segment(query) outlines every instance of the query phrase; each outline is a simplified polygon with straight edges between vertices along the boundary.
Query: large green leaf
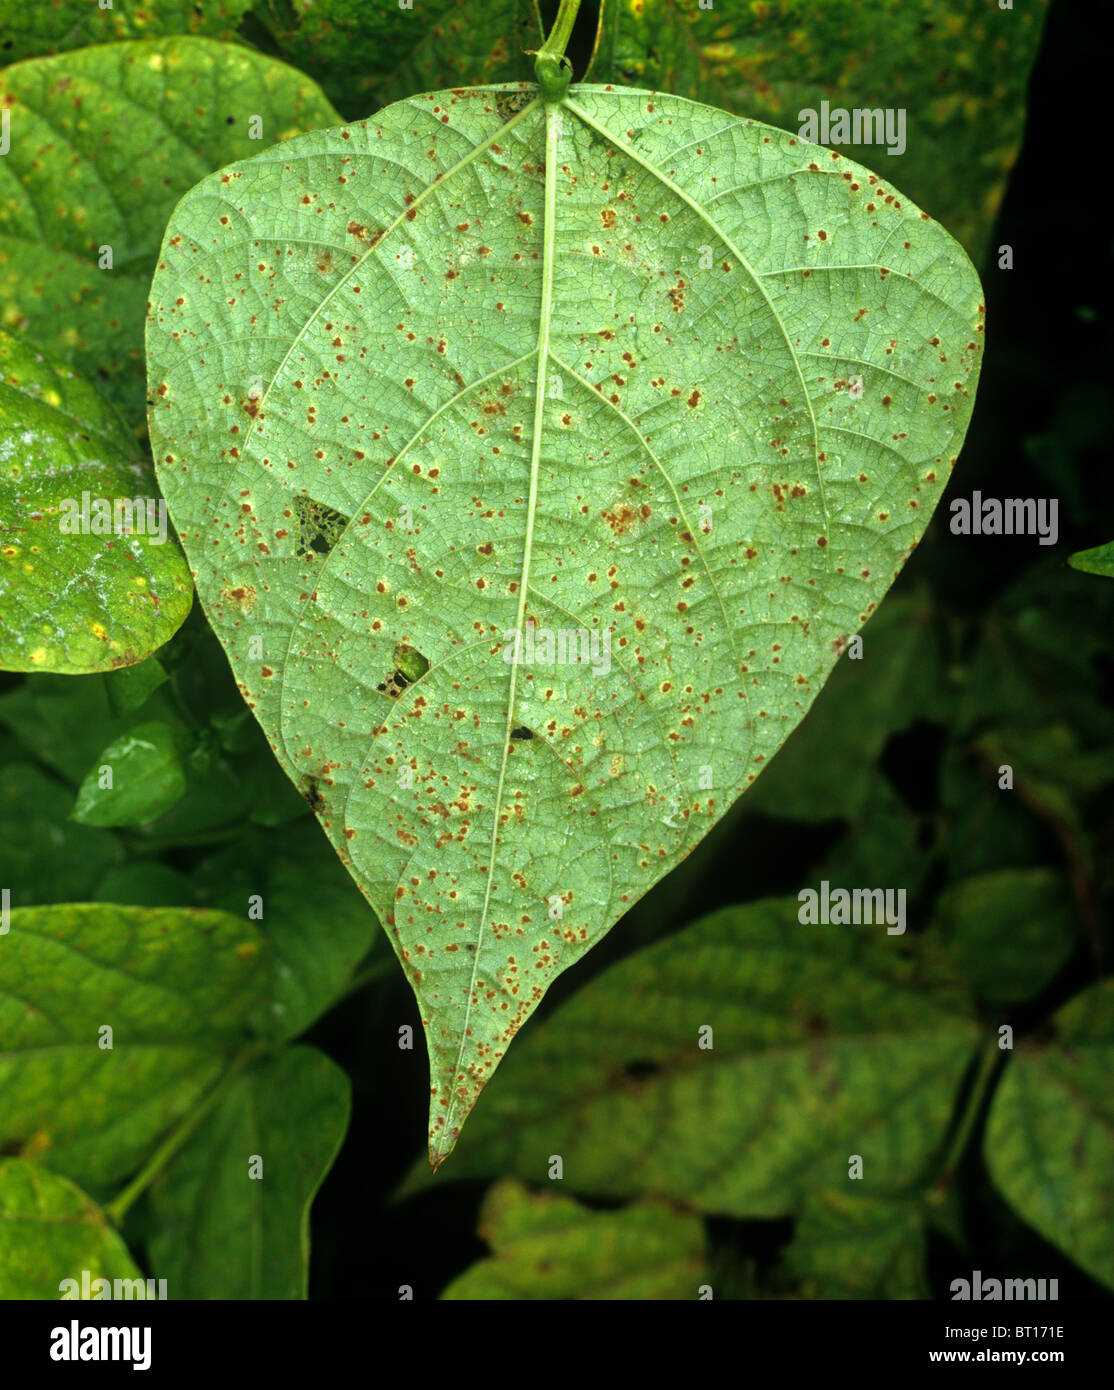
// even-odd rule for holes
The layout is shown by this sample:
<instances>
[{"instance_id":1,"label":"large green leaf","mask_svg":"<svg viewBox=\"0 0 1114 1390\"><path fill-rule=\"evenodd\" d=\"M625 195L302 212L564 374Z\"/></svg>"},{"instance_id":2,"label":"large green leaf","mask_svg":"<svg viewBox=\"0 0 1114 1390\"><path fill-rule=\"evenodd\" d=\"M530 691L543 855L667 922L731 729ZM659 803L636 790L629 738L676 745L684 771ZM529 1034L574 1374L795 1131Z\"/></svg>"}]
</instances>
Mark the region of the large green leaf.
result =
<instances>
[{"instance_id":1,"label":"large green leaf","mask_svg":"<svg viewBox=\"0 0 1114 1390\"><path fill-rule=\"evenodd\" d=\"M1076 997L1053 1017L1051 1040L1023 1043L1009 1064L994 1097L984 1140L985 1159L995 1184L1020 1216L1094 1278L1114 1288L1114 1102L1109 1081L1114 1064L1114 980L1105 980Z\"/></svg>"},{"instance_id":2,"label":"large green leaf","mask_svg":"<svg viewBox=\"0 0 1114 1390\"><path fill-rule=\"evenodd\" d=\"M148 332L150 425L159 475L209 618L272 745L384 922L418 998L432 1060L431 1160L444 1158L483 1085L545 989L696 844L778 750L917 542L954 464L972 406L985 310L967 257L940 227L872 174L794 136L671 96L582 85L565 104L521 103L518 87L440 92L396 104L365 123L312 134L207 178L175 210L152 288ZM542 641L515 661L514 633Z\"/></svg>"},{"instance_id":3,"label":"large green leaf","mask_svg":"<svg viewBox=\"0 0 1114 1390\"><path fill-rule=\"evenodd\" d=\"M321 1052L299 1046L258 1064L238 1078L151 1189L158 1230L151 1244L152 1260L174 1297L201 1299L291 1299L305 1297L308 1274L310 1205L343 1141L351 1108L347 1076Z\"/></svg>"},{"instance_id":4,"label":"large green leaf","mask_svg":"<svg viewBox=\"0 0 1114 1390\"><path fill-rule=\"evenodd\" d=\"M90 1184L111 1183L133 1169L164 1130L191 1109L246 1033L248 1020L266 986L264 942L251 924L218 912L133 908L91 904L13 910L0 954L0 1034L5 1048L0 1056L0 1144L5 1152L43 1159L54 1169ZM111 1047L105 1047L105 1026L112 1028Z\"/></svg>"},{"instance_id":5,"label":"large green leaf","mask_svg":"<svg viewBox=\"0 0 1114 1390\"><path fill-rule=\"evenodd\" d=\"M610 1300L695 1299L708 1278L703 1222L693 1215L675 1211L663 1203L637 1203L615 1212L596 1212L559 1193L533 1193L512 1179L495 1184L485 1196L479 1230L494 1252L454 1279L440 1295L446 1300L589 1299Z\"/></svg>"},{"instance_id":6,"label":"large green leaf","mask_svg":"<svg viewBox=\"0 0 1114 1390\"><path fill-rule=\"evenodd\" d=\"M202 38L168 38L103 45L17 64L0 73L0 107L11 106L10 151L0 162L0 327L20 330L95 377L132 422L143 418L142 323L150 278L163 230L177 199L210 170L308 128L339 119L313 82L286 66L242 48ZM112 250L112 268L101 268L106 247ZM252 138L252 117L260 117L259 140Z\"/></svg>"},{"instance_id":7,"label":"large green leaf","mask_svg":"<svg viewBox=\"0 0 1114 1390\"><path fill-rule=\"evenodd\" d=\"M192 598L192 582L180 551L168 529L149 462L138 455L136 443L116 413L77 373L28 344L0 331L0 669L80 674L134 664L169 639L187 615Z\"/></svg>"},{"instance_id":8,"label":"large green leaf","mask_svg":"<svg viewBox=\"0 0 1114 1390\"><path fill-rule=\"evenodd\" d=\"M81 1281L87 1270L90 1283L97 1279L143 1279L123 1242L94 1202L71 1182L28 1161L0 1157L0 1299L33 1299L56 1300L61 1296L60 1285L66 1278ZM145 1284L129 1285L128 1296L145 1297Z\"/></svg>"},{"instance_id":9,"label":"large green leaf","mask_svg":"<svg viewBox=\"0 0 1114 1390\"><path fill-rule=\"evenodd\" d=\"M962 994L924 949L914 952L879 926L802 926L795 899L772 899L714 914L608 969L528 1033L512 1052L462 1137L449 1172L455 1178L506 1175L543 1181L553 1154L561 1157L568 1187L599 1196L660 1195L704 1211L747 1217L774 1217L792 1213L810 1192L850 1188L869 1198L907 1195L929 1176L978 1033ZM408 1181L408 1189L439 1181L420 1169ZM862 1157L862 1178L849 1177L852 1155Z\"/></svg>"}]
</instances>

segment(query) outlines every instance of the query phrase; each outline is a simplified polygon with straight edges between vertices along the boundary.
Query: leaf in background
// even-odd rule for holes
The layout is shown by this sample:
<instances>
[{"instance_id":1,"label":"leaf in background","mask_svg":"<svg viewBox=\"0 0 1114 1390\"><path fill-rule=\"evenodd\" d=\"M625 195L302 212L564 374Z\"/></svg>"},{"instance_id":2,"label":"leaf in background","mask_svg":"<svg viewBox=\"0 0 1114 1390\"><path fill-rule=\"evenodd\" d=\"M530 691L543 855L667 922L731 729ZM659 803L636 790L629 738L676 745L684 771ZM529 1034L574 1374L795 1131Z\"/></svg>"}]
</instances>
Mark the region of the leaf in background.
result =
<instances>
[{"instance_id":1,"label":"leaf in background","mask_svg":"<svg viewBox=\"0 0 1114 1390\"><path fill-rule=\"evenodd\" d=\"M49 3L24 4L24 0L0 0L0 32L10 36L0 47L0 58L4 63L71 50L83 46L170 35L187 34L232 39L240 20L254 0L159 0L149 5L105 5L102 0L53 0Z\"/></svg>"},{"instance_id":2,"label":"leaf in background","mask_svg":"<svg viewBox=\"0 0 1114 1390\"><path fill-rule=\"evenodd\" d=\"M806 822L846 817L852 820L867 813L877 793L877 760L890 737L920 718L946 718L946 689L940 632L930 608L918 597L894 596L863 630L861 659L843 652L823 700L816 705L789 738L772 771L759 782L748 801L748 809Z\"/></svg>"},{"instance_id":3,"label":"leaf in background","mask_svg":"<svg viewBox=\"0 0 1114 1390\"><path fill-rule=\"evenodd\" d=\"M0 694L0 722L16 736L25 754L33 755L76 787L84 777L98 752L125 731L130 721L115 715L110 704L106 680L100 676L77 679L65 676L42 674Z\"/></svg>"},{"instance_id":4,"label":"leaf in background","mask_svg":"<svg viewBox=\"0 0 1114 1390\"><path fill-rule=\"evenodd\" d=\"M5 1041L0 1063L0 1148L41 1160L89 1185L110 1183L132 1172L161 1134L188 1111L220 1074L227 1056L245 1036L249 1014L257 1007L267 983L264 943L254 926L222 913L187 910L156 910L91 904L15 909L0 952L0 1036ZM113 1048L101 1050L99 1029L113 1028Z\"/></svg>"},{"instance_id":5,"label":"leaf in background","mask_svg":"<svg viewBox=\"0 0 1114 1390\"><path fill-rule=\"evenodd\" d=\"M281 49L284 59L319 82L336 105L350 116L361 116L379 102L378 83L389 80L416 46L429 41L429 35L439 32L441 18L459 7L460 0L416 0L412 8L402 8L396 0L260 0L253 14ZM482 46L476 32L486 29L494 36L502 35L504 53L508 47L509 28L498 29L499 19L507 26L508 0L472 1L465 27L453 22L452 38L459 55Z\"/></svg>"},{"instance_id":6,"label":"leaf in background","mask_svg":"<svg viewBox=\"0 0 1114 1390\"><path fill-rule=\"evenodd\" d=\"M167 1280L170 1297L189 1299L296 1299L305 1297L308 1279L310 1205L340 1148L350 1117L350 1089L347 1077L327 1056L310 1047L296 1047L255 1065L236 1081L150 1189L157 1230L150 1242L153 1269ZM249 1172L256 1157L263 1162L258 1177Z\"/></svg>"},{"instance_id":7,"label":"leaf in background","mask_svg":"<svg viewBox=\"0 0 1114 1390\"><path fill-rule=\"evenodd\" d=\"M616 83L671 92L679 96L703 99L710 95L701 82L701 58L699 46L683 6L675 0L604 0L600 38L592 63L584 78L599 84Z\"/></svg>"},{"instance_id":8,"label":"leaf in background","mask_svg":"<svg viewBox=\"0 0 1114 1390\"><path fill-rule=\"evenodd\" d=\"M249 894L261 894L264 903L261 926L271 944L274 961L274 981L266 1029L273 1041L291 1038L302 1032L335 1001L370 946L387 951L374 917L326 843L301 824L275 829L248 845L240 843L199 862L192 875L200 904L242 914L247 911Z\"/></svg>"},{"instance_id":9,"label":"leaf in background","mask_svg":"<svg viewBox=\"0 0 1114 1390\"><path fill-rule=\"evenodd\" d=\"M119 843L110 833L75 823L68 818L73 804L72 793L31 763L4 762L0 784L0 885L9 889L13 908L48 902L86 900L103 874L121 857Z\"/></svg>"},{"instance_id":10,"label":"leaf in background","mask_svg":"<svg viewBox=\"0 0 1114 1390\"><path fill-rule=\"evenodd\" d=\"M624 1300L696 1299L709 1277L703 1223L698 1217L673 1210L665 1204L640 1203L612 1212L592 1211L569 1197L552 1193L533 1193L513 1179L494 1184L485 1196L478 1231L494 1252L451 1281L440 1296L447 1300L510 1300L525 1299Z\"/></svg>"},{"instance_id":11,"label":"leaf in background","mask_svg":"<svg viewBox=\"0 0 1114 1390\"><path fill-rule=\"evenodd\" d=\"M945 1133L977 1035L963 995L933 964L925 943L915 952L880 926L802 926L798 921L798 899L773 899L715 913L606 970L529 1031L510 1055L466 1129L448 1172L455 1179L508 1175L536 1181L545 1175L550 1154L562 1155L567 1187L598 1196L660 1195L700 1210L747 1218L790 1214L811 1191L847 1188L850 1155L863 1156L863 1196L895 1196L917 1187ZM408 1181L408 1190L437 1181L419 1169ZM711 1050L698 1046L705 1027L713 1029Z\"/></svg>"},{"instance_id":12,"label":"leaf in background","mask_svg":"<svg viewBox=\"0 0 1114 1390\"><path fill-rule=\"evenodd\" d=\"M143 1279L125 1245L96 1204L73 1183L30 1162L12 1158L0 1158L0 1300L30 1299L58 1300L62 1280L73 1278L80 1282L85 1270L91 1279ZM145 1284L131 1287L131 1296L145 1298Z\"/></svg>"},{"instance_id":13,"label":"leaf in background","mask_svg":"<svg viewBox=\"0 0 1114 1390\"><path fill-rule=\"evenodd\" d=\"M1096 1280L1114 1287L1114 1247L1109 1236L1114 1223L1114 1102L1109 1080L1114 1064L1114 980L1104 980L1075 997L1054 1016L1050 1041L1024 1041L1009 1063L994 1096L987 1123L983 1150L991 1177L1002 1195L1025 1221Z\"/></svg>"},{"instance_id":14,"label":"leaf in background","mask_svg":"<svg viewBox=\"0 0 1114 1390\"><path fill-rule=\"evenodd\" d=\"M11 106L10 150L0 164L0 324L34 338L96 379L133 425L143 419L142 326L150 279L164 227L179 197L211 170L307 128L336 122L338 115L311 81L284 65L247 50L201 38L168 38L104 45L14 65L0 73L0 107ZM262 142L250 138L249 122L254 115L262 119ZM104 247L112 248L113 269L99 269ZM187 269L168 246L162 259Z\"/></svg>"},{"instance_id":15,"label":"leaf in background","mask_svg":"<svg viewBox=\"0 0 1114 1390\"><path fill-rule=\"evenodd\" d=\"M134 666L121 668L106 675L105 681L110 707L114 714L123 716L141 708L153 692L168 679L168 674L157 659L152 657Z\"/></svg>"},{"instance_id":16,"label":"leaf in background","mask_svg":"<svg viewBox=\"0 0 1114 1390\"><path fill-rule=\"evenodd\" d=\"M71 818L83 824L95 826L141 825L155 820L182 798L186 789L186 779L173 730L162 722L150 721L135 726L101 753L79 788ZM105 767L111 771L111 786L102 786Z\"/></svg>"},{"instance_id":17,"label":"leaf in background","mask_svg":"<svg viewBox=\"0 0 1114 1390\"><path fill-rule=\"evenodd\" d=\"M438 22L424 31L410 54L374 91L377 106L407 99L417 92L440 92L446 89L533 80L533 59L526 51L539 49L545 39L537 20L537 7L533 0L457 0ZM510 94L503 98L511 110L517 100L524 106L534 91Z\"/></svg>"},{"instance_id":18,"label":"leaf in background","mask_svg":"<svg viewBox=\"0 0 1114 1390\"><path fill-rule=\"evenodd\" d=\"M937 901L935 926L978 995L993 1005L1016 1004L1039 995L1070 958L1079 942L1077 914L1068 885L1059 874L1049 869L1007 869L962 880L946 889Z\"/></svg>"},{"instance_id":19,"label":"leaf in background","mask_svg":"<svg viewBox=\"0 0 1114 1390\"><path fill-rule=\"evenodd\" d=\"M932 1297L925 1270L926 1240L923 1207L913 1200L866 1198L848 1192L826 1191L809 1196L797 1223L794 1240L784 1252L784 1269L799 1285L801 1296L807 1299L845 1300L854 1299L927 1299Z\"/></svg>"},{"instance_id":20,"label":"leaf in background","mask_svg":"<svg viewBox=\"0 0 1114 1390\"><path fill-rule=\"evenodd\" d=\"M1068 557L1068 563L1077 570L1106 577L1114 577L1114 541L1100 546L1076 553Z\"/></svg>"},{"instance_id":21,"label":"leaf in background","mask_svg":"<svg viewBox=\"0 0 1114 1390\"><path fill-rule=\"evenodd\" d=\"M972 406L984 314L977 276L948 234L868 173L792 136L667 96L578 85L567 104L516 109L519 89L469 89L401 101L364 124L316 133L205 179L177 208L166 235L177 259L154 277L148 331L151 428L159 474L210 620L273 747L386 926L418 998L432 1060L431 1160L444 1159L486 1080L545 989L696 844L772 757L824 684L840 640L867 620L919 538L955 460ZM540 647L515 661L512 636L536 630ZM573 658L554 664L559 633L573 631Z\"/></svg>"},{"instance_id":22,"label":"leaf in background","mask_svg":"<svg viewBox=\"0 0 1114 1390\"><path fill-rule=\"evenodd\" d=\"M987 252L990 235L1023 136L1029 76L1039 48L1047 0L1005 11L982 0L824 0L781 0L776 4L739 4L707 10L683 0L703 56L701 95L741 115L798 129L800 112L828 101L830 108L906 111L906 150L891 158L877 145L840 144L840 152L885 168L909 195L948 227L978 264Z\"/></svg>"},{"instance_id":23,"label":"leaf in background","mask_svg":"<svg viewBox=\"0 0 1114 1390\"><path fill-rule=\"evenodd\" d=\"M84 674L138 663L173 635L191 608L192 584L184 559L167 527L150 464L138 457L136 444L117 414L88 382L35 348L0 331L0 669ZM136 534L112 530L114 515L121 520L126 515ZM98 520L108 533L81 534ZM96 516L96 501L105 502L108 516ZM78 519L88 493L85 521Z\"/></svg>"}]
</instances>

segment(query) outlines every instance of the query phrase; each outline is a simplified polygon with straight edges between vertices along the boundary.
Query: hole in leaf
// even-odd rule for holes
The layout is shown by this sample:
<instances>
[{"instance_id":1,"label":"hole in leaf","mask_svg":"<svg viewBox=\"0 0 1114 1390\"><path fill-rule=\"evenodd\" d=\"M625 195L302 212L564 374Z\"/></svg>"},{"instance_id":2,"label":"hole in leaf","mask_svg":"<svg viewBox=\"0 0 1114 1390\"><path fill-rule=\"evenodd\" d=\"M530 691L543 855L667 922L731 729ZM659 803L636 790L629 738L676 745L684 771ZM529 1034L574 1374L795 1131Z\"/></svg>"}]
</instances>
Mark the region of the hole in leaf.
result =
<instances>
[{"instance_id":1,"label":"hole in leaf","mask_svg":"<svg viewBox=\"0 0 1114 1390\"><path fill-rule=\"evenodd\" d=\"M339 511L311 498L301 496L292 498L292 508L297 522L298 536L296 543L296 554L306 556L311 550L324 556L328 555L347 526L349 518Z\"/></svg>"},{"instance_id":2,"label":"hole in leaf","mask_svg":"<svg viewBox=\"0 0 1114 1390\"><path fill-rule=\"evenodd\" d=\"M534 732L525 726L519 726L511 730L510 737L514 740L529 740L534 738Z\"/></svg>"},{"instance_id":3,"label":"hole in leaf","mask_svg":"<svg viewBox=\"0 0 1114 1390\"><path fill-rule=\"evenodd\" d=\"M389 698L396 699L410 685L422 677L429 668L429 660L414 648L405 644L400 644L394 650L393 657L395 668L385 681L376 688L381 692L387 694Z\"/></svg>"}]
</instances>

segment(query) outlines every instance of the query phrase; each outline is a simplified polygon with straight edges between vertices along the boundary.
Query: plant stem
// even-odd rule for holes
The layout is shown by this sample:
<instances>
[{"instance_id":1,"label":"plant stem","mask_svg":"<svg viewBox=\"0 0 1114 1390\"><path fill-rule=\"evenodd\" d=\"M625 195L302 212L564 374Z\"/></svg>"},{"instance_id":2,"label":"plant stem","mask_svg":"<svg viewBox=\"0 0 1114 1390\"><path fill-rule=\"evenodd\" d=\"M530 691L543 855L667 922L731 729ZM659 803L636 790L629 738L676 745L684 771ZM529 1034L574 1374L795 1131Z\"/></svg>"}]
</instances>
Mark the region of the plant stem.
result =
<instances>
[{"instance_id":1,"label":"plant stem","mask_svg":"<svg viewBox=\"0 0 1114 1390\"><path fill-rule=\"evenodd\" d=\"M571 78L571 66L565 56L565 51L575 23L581 0L561 0L559 11L552 29L535 56L535 77L544 100L548 103L558 103L563 100Z\"/></svg>"},{"instance_id":2,"label":"plant stem","mask_svg":"<svg viewBox=\"0 0 1114 1390\"><path fill-rule=\"evenodd\" d=\"M232 1062L219 1081L158 1148L138 1175L103 1210L113 1225L119 1226L128 1209L164 1168L226 1093L232 1083L267 1047L266 1043L257 1040L244 1048Z\"/></svg>"},{"instance_id":3,"label":"plant stem","mask_svg":"<svg viewBox=\"0 0 1114 1390\"><path fill-rule=\"evenodd\" d=\"M962 1119L944 1162L937 1186L946 1188L967 1146L1002 1055L996 1038L992 1038L984 1050Z\"/></svg>"},{"instance_id":4,"label":"plant stem","mask_svg":"<svg viewBox=\"0 0 1114 1390\"><path fill-rule=\"evenodd\" d=\"M574 26L581 0L560 0L559 12L552 28L537 56L545 55L560 61L563 57Z\"/></svg>"}]
</instances>

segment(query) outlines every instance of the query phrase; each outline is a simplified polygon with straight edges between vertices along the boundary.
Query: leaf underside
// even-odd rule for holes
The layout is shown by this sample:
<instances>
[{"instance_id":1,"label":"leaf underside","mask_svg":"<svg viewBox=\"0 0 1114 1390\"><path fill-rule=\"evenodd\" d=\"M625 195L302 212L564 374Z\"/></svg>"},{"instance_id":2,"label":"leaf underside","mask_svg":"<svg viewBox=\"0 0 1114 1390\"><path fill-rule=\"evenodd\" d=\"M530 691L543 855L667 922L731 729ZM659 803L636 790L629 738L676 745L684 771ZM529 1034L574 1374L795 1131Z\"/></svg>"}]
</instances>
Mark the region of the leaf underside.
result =
<instances>
[{"instance_id":1,"label":"leaf underside","mask_svg":"<svg viewBox=\"0 0 1114 1390\"><path fill-rule=\"evenodd\" d=\"M790 134L668 95L579 84L564 105L545 107L528 87L477 88L412 97L361 123L302 136L203 180L176 209L162 249L148 317L150 424L157 469L207 613L283 768L307 792L333 844L387 927L420 1006L431 1058L430 1160L440 1163L511 1039L549 986L697 843L762 769L809 707L850 635L867 619L921 535L954 464L972 408L984 312L976 273L948 234L873 174ZM512 662L508 634L533 624L541 642Z\"/></svg>"}]
</instances>

